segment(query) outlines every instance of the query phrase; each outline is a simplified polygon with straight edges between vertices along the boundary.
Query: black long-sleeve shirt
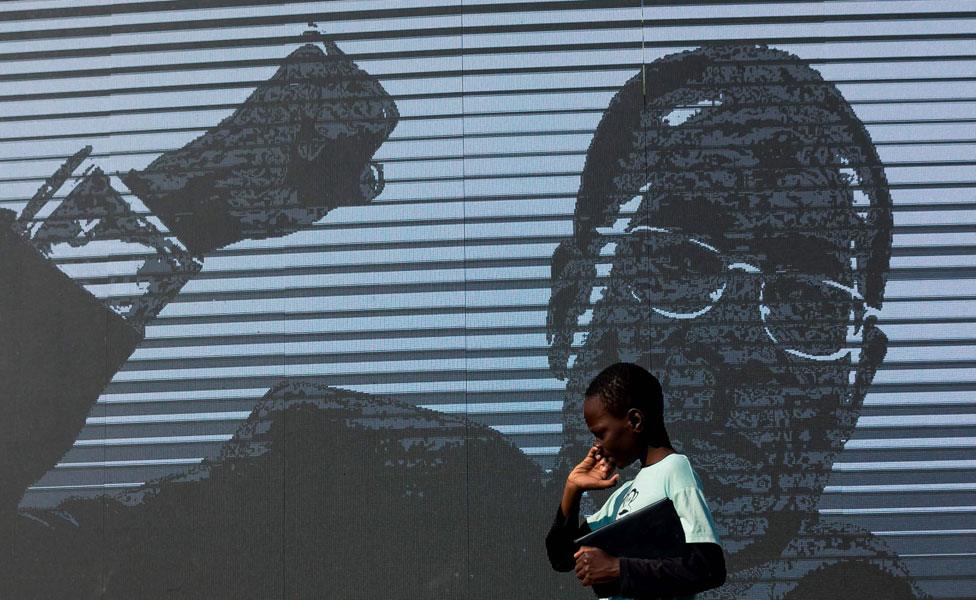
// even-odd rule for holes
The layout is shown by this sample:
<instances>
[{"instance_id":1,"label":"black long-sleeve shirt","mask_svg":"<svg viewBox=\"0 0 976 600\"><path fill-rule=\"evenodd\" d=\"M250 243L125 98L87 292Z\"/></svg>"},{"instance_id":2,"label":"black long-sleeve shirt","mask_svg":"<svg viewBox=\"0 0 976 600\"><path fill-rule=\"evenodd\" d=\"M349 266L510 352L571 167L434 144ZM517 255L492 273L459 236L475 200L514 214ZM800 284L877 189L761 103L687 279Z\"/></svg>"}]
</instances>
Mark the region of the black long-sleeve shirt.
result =
<instances>
[{"instance_id":1,"label":"black long-sleeve shirt","mask_svg":"<svg viewBox=\"0 0 976 600\"><path fill-rule=\"evenodd\" d=\"M594 592L600 597L619 596L637 598L665 598L690 595L722 585L726 576L724 556L720 545L712 543L685 543L680 553L675 556L657 559L641 559L620 557L620 576L615 582L593 585ZM580 524L578 515L565 516L559 508L546 539L547 552L552 566L557 571L572 571L575 566L574 554L580 547L573 541L591 531L585 520Z\"/></svg>"}]
</instances>

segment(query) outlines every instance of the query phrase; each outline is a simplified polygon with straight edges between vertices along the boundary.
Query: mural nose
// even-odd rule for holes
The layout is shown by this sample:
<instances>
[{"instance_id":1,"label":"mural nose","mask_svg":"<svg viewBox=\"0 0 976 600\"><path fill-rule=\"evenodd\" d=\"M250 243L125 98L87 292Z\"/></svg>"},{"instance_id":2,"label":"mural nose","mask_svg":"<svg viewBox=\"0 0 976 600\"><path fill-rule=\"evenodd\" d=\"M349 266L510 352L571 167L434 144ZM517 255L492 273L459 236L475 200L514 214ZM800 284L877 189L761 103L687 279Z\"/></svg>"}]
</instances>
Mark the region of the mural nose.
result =
<instances>
[{"instance_id":1,"label":"mural nose","mask_svg":"<svg viewBox=\"0 0 976 600\"><path fill-rule=\"evenodd\" d=\"M722 293L709 310L693 319L671 321L675 326L666 331L667 339L661 338L658 345L670 348L686 349L693 355L701 355L704 351L714 355L716 365L740 365L746 361L755 361L761 364L772 365L779 362L779 358L766 330L761 311L760 294L763 279L755 274L739 271L732 271ZM662 327L657 327L658 332L666 332Z\"/></svg>"}]
</instances>

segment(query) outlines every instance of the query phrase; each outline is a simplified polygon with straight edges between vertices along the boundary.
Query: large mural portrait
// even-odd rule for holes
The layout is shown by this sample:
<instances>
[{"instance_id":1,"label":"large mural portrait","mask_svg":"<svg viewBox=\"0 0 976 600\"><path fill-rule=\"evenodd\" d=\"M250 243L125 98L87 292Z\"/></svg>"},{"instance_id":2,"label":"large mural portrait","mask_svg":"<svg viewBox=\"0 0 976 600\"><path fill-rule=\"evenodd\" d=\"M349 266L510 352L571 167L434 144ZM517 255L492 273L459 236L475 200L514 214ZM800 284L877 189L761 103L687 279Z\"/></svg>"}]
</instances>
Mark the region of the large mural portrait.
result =
<instances>
[{"instance_id":1,"label":"large mural portrait","mask_svg":"<svg viewBox=\"0 0 976 600\"><path fill-rule=\"evenodd\" d=\"M661 380L669 438L698 472L726 557L725 585L695 595L699 599L976 598L976 501L973 286L974 15L963 2L329 2L17 2L0 7L0 166L0 540L0 598L594 598L593 590L551 567L544 542L568 474L594 444L582 410L588 384L610 364L637 363ZM612 490L585 494L581 512L594 513Z\"/></svg>"}]
</instances>

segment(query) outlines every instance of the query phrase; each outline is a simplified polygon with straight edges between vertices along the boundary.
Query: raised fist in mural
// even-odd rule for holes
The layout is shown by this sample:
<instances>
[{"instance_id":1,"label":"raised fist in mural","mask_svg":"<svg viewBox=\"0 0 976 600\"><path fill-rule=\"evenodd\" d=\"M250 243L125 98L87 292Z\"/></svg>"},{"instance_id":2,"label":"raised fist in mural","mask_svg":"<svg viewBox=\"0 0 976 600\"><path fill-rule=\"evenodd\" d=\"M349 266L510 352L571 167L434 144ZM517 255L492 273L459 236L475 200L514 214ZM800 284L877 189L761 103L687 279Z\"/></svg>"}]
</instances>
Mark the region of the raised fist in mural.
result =
<instances>
[{"instance_id":1,"label":"raised fist in mural","mask_svg":"<svg viewBox=\"0 0 976 600\"><path fill-rule=\"evenodd\" d=\"M152 480L123 494L63 499L54 510L15 510L22 492L69 450L100 392L141 339L141 330L200 268L203 254L239 240L285 235L313 223L335 207L368 202L383 189L382 168L370 159L398 121L396 106L379 84L326 42L326 52L311 44L300 47L235 113L191 143L123 176L124 183L169 230L165 236L151 218L136 213L105 172L92 168L47 219L8 215L3 240L22 253L26 262L11 262L12 254L0 254L1 277L18 284L1 290L0 325L5 327L0 357L7 391L0 433L21 430L0 466L0 538L12 541L0 558L0 593L18 597L145 598L164 592L184 598L322 598L505 598L518 596L572 598L586 595L551 572L537 542L545 529L550 507L538 466L498 432L462 417L437 413L389 398L338 390L319 383L288 381L274 386L219 452L181 474ZM138 272L111 285L125 286L100 302L48 260L55 249L93 251L105 241L141 245ZM39 194L36 208L88 154L90 147L72 159ZM7 306L18 306L23 318L5 321ZM25 340L26 353L5 341Z\"/></svg>"},{"instance_id":2,"label":"raised fist in mural","mask_svg":"<svg viewBox=\"0 0 976 600\"><path fill-rule=\"evenodd\" d=\"M138 211L103 170L91 165L59 203L53 197L93 151L89 145L77 153L45 181L20 214L0 209L0 376L2 380L0 438L11 449L0 463L0 515L12 513L25 488L46 472L72 445L100 392L142 339L146 326L201 269L204 254L243 239L286 235L314 223L336 207L367 203L383 190L383 168L371 158L396 125L400 114L381 84L317 32L305 32L310 41L290 54L272 77L260 85L234 113L180 149L162 154L145 169L124 174L124 183L151 210L149 216ZM123 263L138 265L129 272L116 272L100 255L123 252L132 256ZM74 261L65 268L55 264L66 257ZM97 263L85 270L84 259Z\"/></svg>"},{"instance_id":3,"label":"raised fist in mural","mask_svg":"<svg viewBox=\"0 0 976 600\"><path fill-rule=\"evenodd\" d=\"M179 150L165 153L141 171L130 171L122 180L194 254L203 254L242 239L257 239L285 235L317 221L335 207L368 203L384 189L383 168L371 158L397 125L399 114L396 105L377 79L362 70L331 42L322 37L325 47L309 43L292 52L273 76L259 86L233 114Z\"/></svg>"}]
</instances>

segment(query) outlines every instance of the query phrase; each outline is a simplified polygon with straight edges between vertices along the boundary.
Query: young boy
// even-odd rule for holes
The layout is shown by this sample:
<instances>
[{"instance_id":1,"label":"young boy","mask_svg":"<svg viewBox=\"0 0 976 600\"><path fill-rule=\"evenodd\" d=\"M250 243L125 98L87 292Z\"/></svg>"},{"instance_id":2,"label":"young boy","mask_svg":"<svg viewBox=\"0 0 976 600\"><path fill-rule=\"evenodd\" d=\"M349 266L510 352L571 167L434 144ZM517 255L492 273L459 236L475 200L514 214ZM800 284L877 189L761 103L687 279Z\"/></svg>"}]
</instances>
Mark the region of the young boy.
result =
<instances>
[{"instance_id":1,"label":"young boy","mask_svg":"<svg viewBox=\"0 0 976 600\"><path fill-rule=\"evenodd\" d=\"M560 507L546 541L550 562L557 571L574 571L584 586L592 586L598 595L630 598L693 597L695 593L722 585L726 575L723 552L698 478L686 457L674 452L663 421L663 394L658 380L643 368L634 364L618 363L603 370L589 385L584 400L584 419L597 440L584 459L568 475ZM658 559L641 559L612 556L595 547L577 547L573 540L626 514L665 498L670 498L680 519L685 539L684 545L675 556ZM625 467L638 460L641 464L641 472L614 492L600 510L579 524L579 504L583 491L610 488L619 482L619 475L612 472L619 467Z\"/></svg>"}]
</instances>

